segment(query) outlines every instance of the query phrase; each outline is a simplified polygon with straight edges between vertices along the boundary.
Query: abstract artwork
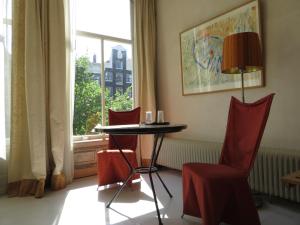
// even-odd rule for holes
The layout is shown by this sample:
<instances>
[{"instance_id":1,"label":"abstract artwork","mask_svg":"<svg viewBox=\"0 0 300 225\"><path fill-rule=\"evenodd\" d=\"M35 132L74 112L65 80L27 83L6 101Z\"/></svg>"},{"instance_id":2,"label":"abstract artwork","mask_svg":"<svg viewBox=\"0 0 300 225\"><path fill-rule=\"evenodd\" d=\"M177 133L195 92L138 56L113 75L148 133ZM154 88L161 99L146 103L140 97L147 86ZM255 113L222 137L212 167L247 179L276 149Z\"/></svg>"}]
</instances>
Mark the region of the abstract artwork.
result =
<instances>
[{"instance_id":1,"label":"abstract artwork","mask_svg":"<svg viewBox=\"0 0 300 225\"><path fill-rule=\"evenodd\" d=\"M241 87L241 78L240 74L222 74L221 69L222 57L223 39L227 36L231 34L243 32L257 32L260 36L259 10L258 5L258 1L256 0L239 7L213 19L180 33L181 59L182 87L183 95L187 95L236 89ZM264 85L263 72L261 71L251 73L246 73L244 77L245 87L259 87Z\"/></svg>"}]
</instances>

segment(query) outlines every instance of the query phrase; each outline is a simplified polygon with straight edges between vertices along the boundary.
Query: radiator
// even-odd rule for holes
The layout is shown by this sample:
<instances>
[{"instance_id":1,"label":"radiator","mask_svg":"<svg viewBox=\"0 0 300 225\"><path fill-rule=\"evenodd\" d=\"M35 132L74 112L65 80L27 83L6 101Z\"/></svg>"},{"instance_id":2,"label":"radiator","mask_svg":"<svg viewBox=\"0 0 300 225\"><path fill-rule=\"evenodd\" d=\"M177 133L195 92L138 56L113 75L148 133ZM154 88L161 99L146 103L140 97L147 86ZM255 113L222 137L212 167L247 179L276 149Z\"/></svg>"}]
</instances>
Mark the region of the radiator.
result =
<instances>
[{"instance_id":1,"label":"radiator","mask_svg":"<svg viewBox=\"0 0 300 225\"><path fill-rule=\"evenodd\" d=\"M300 151L294 150L280 149L261 147L258 152L253 168L249 177L249 182L251 189L268 195L282 198L293 201L300 202L300 187L288 187L281 182L281 177L289 173L300 169ZM161 150L157 163L160 165L175 169L181 170L184 163L191 162L214 163L214 164L218 163L222 146L221 143L187 140L170 138L165 138Z\"/></svg>"}]
</instances>

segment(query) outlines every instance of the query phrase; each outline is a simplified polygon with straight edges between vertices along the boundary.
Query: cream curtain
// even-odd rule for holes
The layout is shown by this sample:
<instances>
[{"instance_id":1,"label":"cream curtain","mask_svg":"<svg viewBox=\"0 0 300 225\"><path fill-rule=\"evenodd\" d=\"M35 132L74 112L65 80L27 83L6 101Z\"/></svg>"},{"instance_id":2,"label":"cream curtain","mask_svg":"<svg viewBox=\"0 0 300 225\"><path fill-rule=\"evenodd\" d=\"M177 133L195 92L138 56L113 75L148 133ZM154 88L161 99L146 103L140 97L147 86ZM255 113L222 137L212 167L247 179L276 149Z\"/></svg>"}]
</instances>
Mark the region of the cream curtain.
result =
<instances>
[{"instance_id":1,"label":"cream curtain","mask_svg":"<svg viewBox=\"0 0 300 225\"><path fill-rule=\"evenodd\" d=\"M69 59L68 49L70 44L66 38L69 32L65 24L67 17L66 9L66 2L59 0L13 0L13 14L12 85L12 116L11 139L11 151L8 169L8 194L12 196L17 195L21 196L33 193L37 197L43 196L46 177L51 174L51 185L53 189L59 189L64 187L66 183L65 173L71 182L73 164L71 146L71 122L70 95L71 91L70 70L66 63Z\"/></svg>"},{"instance_id":2,"label":"cream curtain","mask_svg":"<svg viewBox=\"0 0 300 225\"><path fill-rule=\"evenodd\" d=\"M157 114L156 113L155 77L156 67L156 0L135 0L134 3L134 61L135 59L134 67L136 78L137 83L136 98L137 105L141 106L141 120L145 122L145 111L152 111L153 115ZM142 136L141 141L141 150L142 159L150 159L153 144L153 140L152 136Z\"/></svg>"}]
</instances>

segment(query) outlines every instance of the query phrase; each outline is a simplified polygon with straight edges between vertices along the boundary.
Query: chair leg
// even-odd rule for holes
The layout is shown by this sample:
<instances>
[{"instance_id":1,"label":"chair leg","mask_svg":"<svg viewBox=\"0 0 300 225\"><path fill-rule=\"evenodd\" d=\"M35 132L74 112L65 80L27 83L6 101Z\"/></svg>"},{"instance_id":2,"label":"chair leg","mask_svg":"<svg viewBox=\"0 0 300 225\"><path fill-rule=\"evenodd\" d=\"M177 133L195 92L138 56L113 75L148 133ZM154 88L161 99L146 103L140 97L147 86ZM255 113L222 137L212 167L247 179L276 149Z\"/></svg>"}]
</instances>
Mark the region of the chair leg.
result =
<instances>
[{"instance_id":1,"label":"chair leg","mask_svg":"<svg viewBox=\"0 0 300 225\"><path fill-rule=\"evenodd\" d=\"M163 181L158 172L155 172L159 179L162 184L169 195L170 198L174 197L172 195Z\"/></svg>"}]
</instances>

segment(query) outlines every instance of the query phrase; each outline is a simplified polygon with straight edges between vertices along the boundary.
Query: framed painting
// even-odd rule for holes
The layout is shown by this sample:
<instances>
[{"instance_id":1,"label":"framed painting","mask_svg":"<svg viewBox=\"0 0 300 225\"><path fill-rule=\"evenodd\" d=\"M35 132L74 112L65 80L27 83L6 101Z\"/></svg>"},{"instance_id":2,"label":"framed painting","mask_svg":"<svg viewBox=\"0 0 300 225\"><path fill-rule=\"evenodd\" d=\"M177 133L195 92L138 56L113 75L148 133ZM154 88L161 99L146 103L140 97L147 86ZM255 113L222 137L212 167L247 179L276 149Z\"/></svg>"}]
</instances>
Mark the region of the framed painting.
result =
<instances>
[{"instance_id":1,"label":"framed painting","mask_svg":"<svg viewBox=\"0 0 300 225\"><path fill-rule=\"evenodd\" d=\"M181 62L182 88L183 95L188 95L237 89L241 87L241 78L240 74L222 74L221 71L222 55L223 41L225 37L231 34L243 32L257 32L261 38L260 26L259 9L258 1L256 0L243 5L217 17L180 33ZM245 87L260 87L264 85L263 70L251 73L244 73L244 79Z\"/></svg>"}]
</instances>

